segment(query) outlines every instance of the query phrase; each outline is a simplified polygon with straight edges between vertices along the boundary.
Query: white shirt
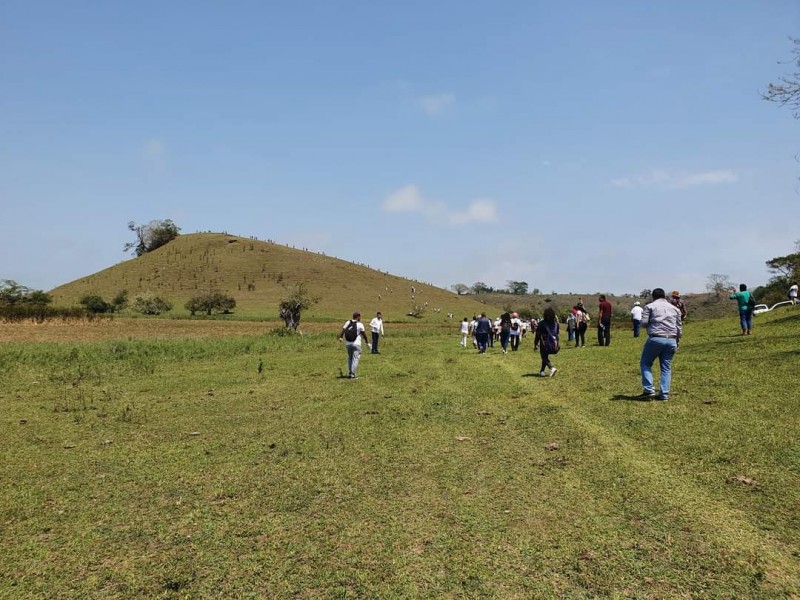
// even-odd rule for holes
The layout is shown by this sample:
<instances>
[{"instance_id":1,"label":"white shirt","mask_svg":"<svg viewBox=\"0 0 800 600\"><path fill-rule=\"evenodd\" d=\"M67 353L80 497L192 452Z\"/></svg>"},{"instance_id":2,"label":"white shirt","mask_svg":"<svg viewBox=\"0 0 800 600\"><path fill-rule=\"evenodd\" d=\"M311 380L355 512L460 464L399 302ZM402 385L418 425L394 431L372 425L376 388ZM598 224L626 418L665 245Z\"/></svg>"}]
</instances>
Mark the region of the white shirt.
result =
<instances>
[{"instance_id":1,"label":"white shirt","mask_svg":"<svg viewBox=\"0 0 800 600\"><path fill-rule=\"evenodd\" d=\"M512 318L511 321L512 326L510 330L510 335L517 336L521 335L522 329L521 322L519 318ZM518 328L514 329L514 324L516 324Z\"/></svg>"},{"instance_id":2,"label":"white shirt","mask_svg":"<svg viewBox=\"0 0 800 600\"><path fill-rule=\"evenodd\" d=\"M789 288L789 297L797 298L798 296L798 286L799 285L795 284Z\"/></svg>"},{"instance_id":3,"label":"white shirt","mask_svg":"<svg viewBox=\"0 0 800 600\"><path fill-rule=\"evenodd\" d=\"M631 315L634 320L640 320L642 319L643 309L641 306L634 306L631 310Z\"/></svg>"},{"instance_id":4,"label":"white shirt","mask_svg":"<svg viewBox=\"0 0 800 600\"><path fill-rule=\"evenodd\" d=\"M345 339L345 343L351 343L355 345L359 348L361 347L362 334L364 334L365 330L364 324L360 321L356 321L357 335L355 342L350 342ZM351 320L349 320L343 325L343 329L347 327Z\"/></svg>"},{"instance_id":5,"label":"white shirt","mask_svg":"<svg viewBox=\"0 0 800 600\"><path fill-rule=\"evenodd\" d=\"M384 332L383 325L383 321L376 316L370 323L371 330L373 333L377 333L382 335Z\"/></svg>"},{"instance_id":6,"label":"white shirt","mask_svg":"<svg viewBox=\"0 0 800 600\"><path fill-rule=\"evenodd\" d=\"M460 330L462 334L468 334L470 325L468 321L462 321Z\"/></svg>"}]
</instances>

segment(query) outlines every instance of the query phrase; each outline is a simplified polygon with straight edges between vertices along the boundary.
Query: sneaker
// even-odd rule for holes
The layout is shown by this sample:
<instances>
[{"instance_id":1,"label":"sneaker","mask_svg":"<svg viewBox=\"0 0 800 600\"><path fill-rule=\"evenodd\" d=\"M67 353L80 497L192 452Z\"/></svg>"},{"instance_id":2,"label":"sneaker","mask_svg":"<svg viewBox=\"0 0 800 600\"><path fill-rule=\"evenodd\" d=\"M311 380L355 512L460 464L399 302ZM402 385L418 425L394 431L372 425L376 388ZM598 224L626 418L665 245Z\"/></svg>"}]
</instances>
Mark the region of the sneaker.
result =
<instances>
[{"instance_id":1,"label":"sneaker","mask_svg":"<svg viewBox=\"0 0 800 600\"><path fill-rule=\"evenodd\" d=\"M655 399L655 400L660 401L666 401L670 398L669 397L668 395L658 395Z\"/></svg>"},{"instance_id":2,"label":"sneaker","mask_svg":"<svg viewBox=\"0 0 800 600\"><path fill-rule=\"evenodd\" d=\"M507 354L507 350L504 349L502 350L503 354Z\"/></svg>"},{"instance_id":3,"label":"sneaker","mask_svg":"<svg viewBox=\"0 0 800 600\"><path fill-rule=\"evenodd\" d=\"M539 374L540 377L545 377L547 376L545 372L546 371L541 371Z\"/></svg>"},{"instance_id":4,"label":"sneaker","mask_svg":"<svg viewBox=\"0 0 800 600\"><path fill-rule=\"evenodd\" d=\"M556 374L557 370L557 369L553 367L550 372L550 377L552 377Z\"/></svg>"},{"instance_id":5,"label":"sneaker","mask_svg":"<svg viewBox=\"0 0 800 600\"><path fill-rule=\"evenodd\" d=\"M641 400L649 400L656 399L658 395L654 392L656 391L651 392L643 391L642 393L635 397L636 399Z\"/></svg>"}]
</instances>

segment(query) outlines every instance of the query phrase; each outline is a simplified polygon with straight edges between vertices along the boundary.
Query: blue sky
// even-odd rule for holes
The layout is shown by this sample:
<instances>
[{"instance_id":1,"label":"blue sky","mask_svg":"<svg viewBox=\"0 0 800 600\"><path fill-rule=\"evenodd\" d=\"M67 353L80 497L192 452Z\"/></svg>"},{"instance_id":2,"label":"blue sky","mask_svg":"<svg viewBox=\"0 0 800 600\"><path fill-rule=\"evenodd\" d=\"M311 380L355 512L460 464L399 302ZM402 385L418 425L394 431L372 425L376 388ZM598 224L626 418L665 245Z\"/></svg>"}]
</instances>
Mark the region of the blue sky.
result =
<instances>
[{"instance_id":1,"label":"blue sky","mask_svg":"<svg viewBox=\"0 0 800 600\"><path fill-rule=\"evenodd\" d=\"M121 249L132 238L126 223L171 218L185 233L212 230L294 244L443 286L480 281L502 288L508 280L523 280L545 291L626 293L654 287L703 292L708 274L721 273L754 286L769 279L764 260L791 252L800 234L799 174L800 124L789 111L761 100L758 92L791 69L791 36L800 36L800 4L796 0L625 2L200 2L35 2L6 0L0 9L0 277L46 290L130 258Z\"/></svg>"}]
</instances>

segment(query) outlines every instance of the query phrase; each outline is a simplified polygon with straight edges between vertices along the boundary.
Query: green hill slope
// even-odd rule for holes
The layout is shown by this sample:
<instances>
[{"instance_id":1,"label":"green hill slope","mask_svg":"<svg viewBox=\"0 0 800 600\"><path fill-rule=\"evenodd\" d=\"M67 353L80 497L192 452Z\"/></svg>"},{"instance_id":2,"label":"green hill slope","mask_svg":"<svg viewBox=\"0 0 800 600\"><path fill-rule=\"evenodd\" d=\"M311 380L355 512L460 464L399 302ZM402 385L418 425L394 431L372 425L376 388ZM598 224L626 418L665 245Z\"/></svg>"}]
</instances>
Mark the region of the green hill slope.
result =
<instances>
[{"instance_id":1,"label":"green hill slope","mask_svg":"<svg viewBox=\"0 0 800 600\"><path fill-rule=\"evenodd\" d=\"M74 305L86 294L97 294L108 300L124 289L132 296L142 292L152 292L173 302L175 315L187 314L183 306L189 298L207 291L216 290L233 296L237 300L236 316L243 317L277 318L277 304L286 294L285 285L302 282L321 300L303 316L305 320L342 320L357 308L367 317L380 310L388 321L415 320L407 315L416 305L423 307L423 321L447 321L447 313L454 313L454 320L469 316L486 306L473 297L460 297L442 289L325 255L258 240L224 234L200 233L180 236L168 244L152 252L58 287L51 291L56 305Z\"/></svg>"}]
</instances>

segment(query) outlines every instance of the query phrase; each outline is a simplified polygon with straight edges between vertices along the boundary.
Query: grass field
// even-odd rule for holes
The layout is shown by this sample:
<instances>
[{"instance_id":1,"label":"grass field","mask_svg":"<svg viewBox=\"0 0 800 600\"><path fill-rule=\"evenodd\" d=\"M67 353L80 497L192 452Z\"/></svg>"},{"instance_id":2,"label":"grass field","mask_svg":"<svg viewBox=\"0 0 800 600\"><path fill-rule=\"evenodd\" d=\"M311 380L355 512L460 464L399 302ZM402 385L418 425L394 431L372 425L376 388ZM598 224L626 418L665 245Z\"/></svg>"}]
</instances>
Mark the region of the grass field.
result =
<instances>
[{"instance_id":1,"label":"grass field","mask_svg":"<svg viewBox=\"0 0 800 600\"><path fill-rule=\"evenodd\" d=\"M566 348L554 359L560 373L552 379L533 377L540 365L528 339L518 353L481 355L459 348L457 332L432 326L388 329L380 356L363 356L357 382L340 378L346 354L330 328L291 338L241 328L248 324L202 322L188 335L154 326L151 337L120 320L113 335L92 336L78 328L41 342L3 327L0 348L0 598L267 597L315 598L474 597L790 598L800 596L800 466L798 380L800 357L800 308L757 317L754 336L741 338L735 318L689 323L676 361L672 398L665 403L626 400L639 392L638 358L642 341L617 328L611 347Z\"/></svg>"}]
</instances>

